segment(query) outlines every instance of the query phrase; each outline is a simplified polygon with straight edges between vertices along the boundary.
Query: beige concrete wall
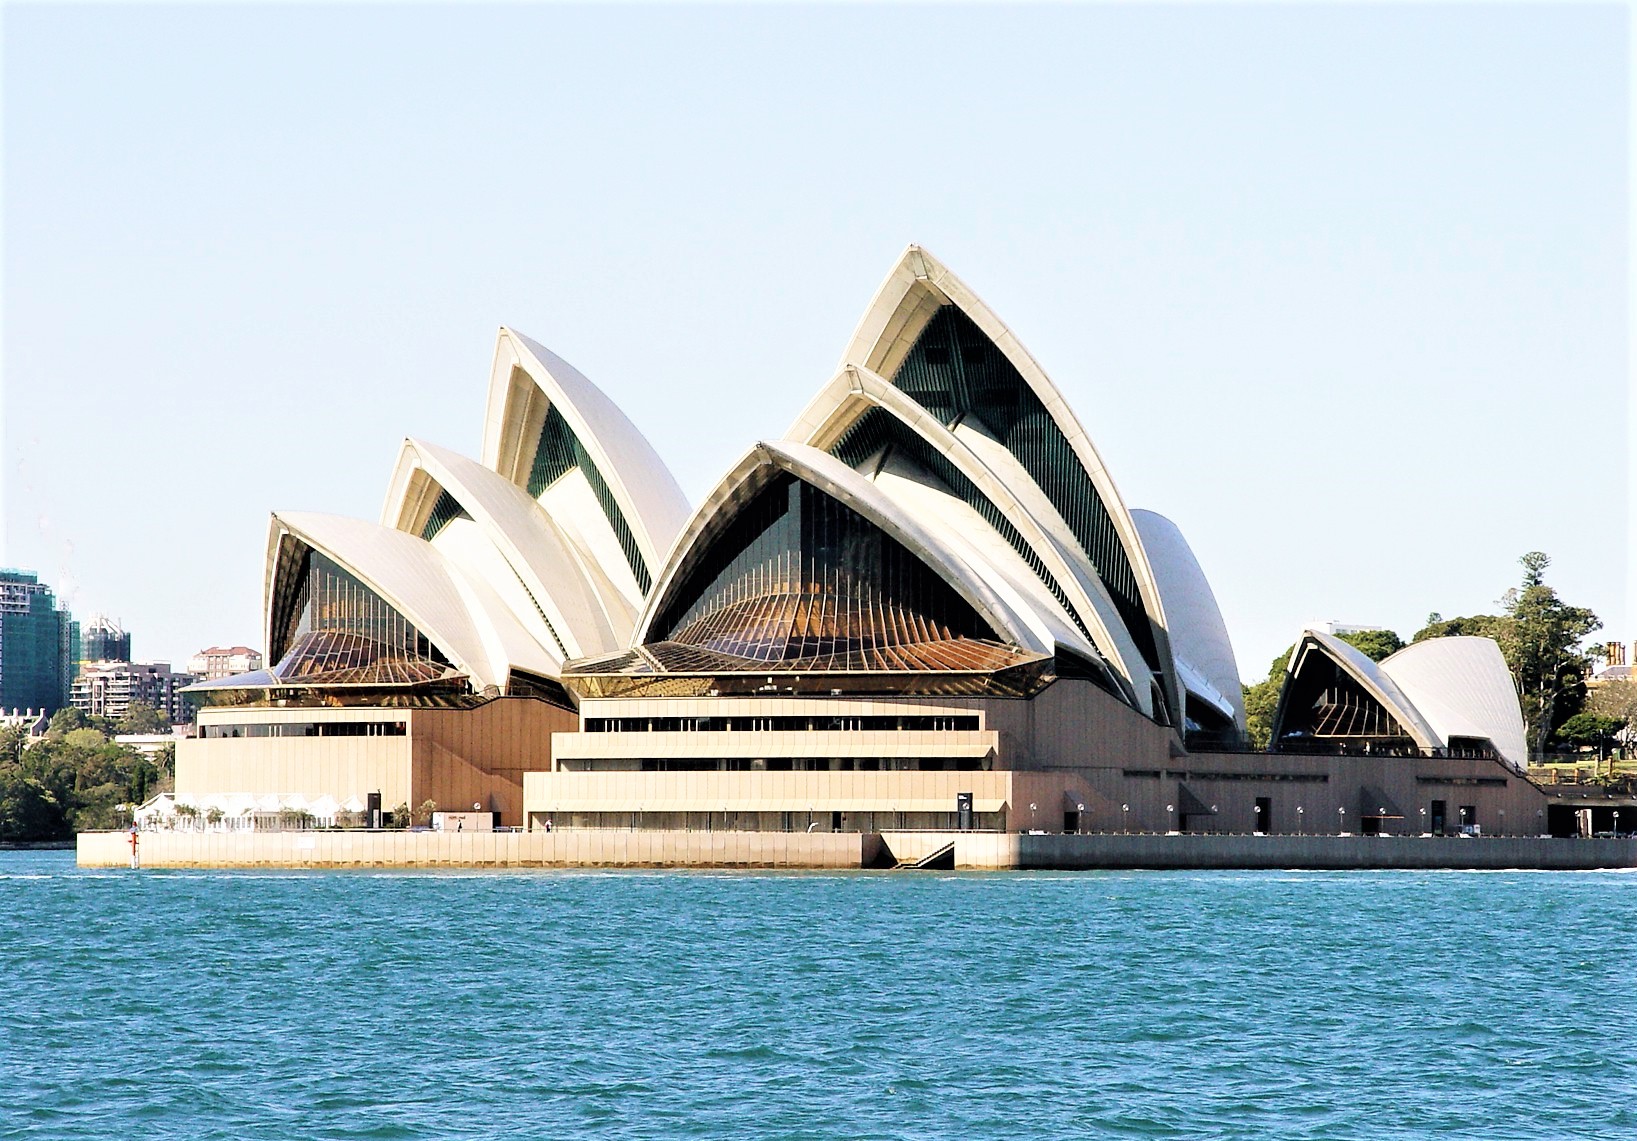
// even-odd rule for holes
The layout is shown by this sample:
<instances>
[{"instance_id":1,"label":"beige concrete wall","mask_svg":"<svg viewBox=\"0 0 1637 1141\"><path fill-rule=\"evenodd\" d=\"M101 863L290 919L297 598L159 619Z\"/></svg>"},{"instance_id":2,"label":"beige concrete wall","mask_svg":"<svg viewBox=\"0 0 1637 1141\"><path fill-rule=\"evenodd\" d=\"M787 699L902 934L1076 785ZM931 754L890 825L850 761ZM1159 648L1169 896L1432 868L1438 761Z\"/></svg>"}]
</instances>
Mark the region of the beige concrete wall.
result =
<instances>
[{"instance_id":1,"label":"beige concrete wall","mask_svg":"<svg viewBox=\"0 0 1637 1141\"><path fill-rule=\"evenodd\" d=\"M1428 829L1432 800L1446 801L1448 827L1454 829L1460 804L1475 805L1484 834L1538 835L1545 831L1545 797L1536 786L1498 760L1410 757L1355 757L1284 754L1194 754L1155 765L1137 765L1092 769L1084 775L1102 799L1089 831L1170 831L1182 826L1175 810L1181 782L1207 804L1219 809L1215 817L1190 817L1189 830L1248 833L1254 829L1256 797L1272 800L1272 833L1332 833L1360 831L1361 788L1366 785L1378 786L1404 814L1403 819L1385 821L1383 831L1416 836ZM1125 777L1126 769L1158 770L1158 777ZM1449 783L1479 780L1505 780L1504 786ZM1288 779L1303 776L1328 778L1322 781ZM1128 814L1119 810L1126 802L1132 807ZM1250 776L1286 779L1236 779Z\"/></svg>"},{"instance_id":2,"label":"beige concrete wall","mask_svg":"<svg viewBox=\"0 0 1637 1141\"><path fill-rule=\"evenodd\" d=\"M522 773L530 768L550 768L552 733L578 726L576 714L531 698L499 698L472 709L320 708L285 709L250 707L202 712L201 724L405 721L405 737L323 737L195 738L177 744L177 792L185 794L249 793L253 795L300 793L312 798L328 793L342 801L380 791L386 811L404 803L414 808L430 799L441 809L499 811L503 825L522 824Z\"/></svg>"},{"instance_id":3,"label":"beige concrete wall","mask_svg":"<svg viewBox=\"0 0 1637 1141\"><path fill-rule=\"evenodd\" d=\"M312 799L328 793L341 802L356 795L362 802L370 792L381 791L385 807L412 802L411 749L409 737L271 737L257 738L188 739L178 742L176 754L176 793L183 795L246 793L256 795L301 793Z\"/></svg>"},{"instance_id":4,"label":"beige concrete wall","mask_svg":"<svg viewBox=\"0 0 1637 1141\"><path fill-rule=\"evenodd\" d=\"M1162 764L1181 746L1174 732L1159 725L1091 683L1077 680L1058 680L1032 699L969 699L985 710L987 727L999 731L999 765L1016 769L1087 769Z\"/></svg>"},{"instance_id":5,"label":"beige concrete wall","mask_svg":"<svg viewBox=\"0 0 1637 1141\"><path fill-rule=\"evenodd\" d=\"M634 867L860 868L875 863L880 849L879 836L850 833L709 833L558 830L551 833L330 832L240 833L142 833L138 843L144 868L211 868L484 867ZM81 867L129 867L130 851L127 832L80 833L76 860Z\"/></svg>"},{"instance_id":6,"label":"beige concrete wall","mask_svg":"<svg viewBox=\"0 0 1637 1141\"><path fill-rule=\"evenodd\" d=\"M909 758L937 757L981 760L997 753L997 734L987 731L873 730L851 731L827 731L711 732L559 733L553 741L556 762L618 758L786 758L826 757Z\"/></svg>"},{"instance_id":7,"label":"beige concrete wall","mask_svg":"<svg viewBox=\"0 0 1637 1141\"><path fill-rule=\"evenodd\" d=\"M527 812L618 811L807 811L954 811L958 792L972 792L979 807L1008 802L1012 797L1013 774L1002 772L849 772L845 771L741 772L708 771L702 772L531 772L524 776Z\"/></svg>"},{"instance_id":8,"label":"beige concrete wall","mask_svg":"<svg viewBox=\"0 0 1637 1141\"><path fill-rule=\"evenodd\" d=\"M1123 835L1072 836L1048 835L983 836L960 833L955 850L957 867L982 868L1005 867L1044 869L1117 868L1187 869L1510 869L1581 870L1637 867L1637 839L1569 840L1533 837L1479 838L1381 836Z\"/></svg>"}]
</instances>

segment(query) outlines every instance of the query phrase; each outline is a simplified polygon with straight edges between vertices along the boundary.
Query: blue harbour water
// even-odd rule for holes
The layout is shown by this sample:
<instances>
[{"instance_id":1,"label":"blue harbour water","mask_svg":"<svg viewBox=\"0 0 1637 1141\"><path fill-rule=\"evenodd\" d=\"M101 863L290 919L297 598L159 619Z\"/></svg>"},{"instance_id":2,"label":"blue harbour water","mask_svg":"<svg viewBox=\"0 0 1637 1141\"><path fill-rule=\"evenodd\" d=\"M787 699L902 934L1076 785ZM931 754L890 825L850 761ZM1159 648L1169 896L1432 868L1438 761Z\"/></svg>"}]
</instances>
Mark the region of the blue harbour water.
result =
<instances>
[{"instance_id":1,"label":"blue harbour water","mask_svg":"<svg viewBox=\"0 0 1637 1141\"><path fill-rule=\"evenodd\" d=\"M1617 873L1353 873L795 874L609 873L410 874L79 871L68 852L0 854L0 1138L754 1137L759 1138L1637 1138L1637 1029L1634 1025L1633 875Z\"/></svg>"}]
</instances>

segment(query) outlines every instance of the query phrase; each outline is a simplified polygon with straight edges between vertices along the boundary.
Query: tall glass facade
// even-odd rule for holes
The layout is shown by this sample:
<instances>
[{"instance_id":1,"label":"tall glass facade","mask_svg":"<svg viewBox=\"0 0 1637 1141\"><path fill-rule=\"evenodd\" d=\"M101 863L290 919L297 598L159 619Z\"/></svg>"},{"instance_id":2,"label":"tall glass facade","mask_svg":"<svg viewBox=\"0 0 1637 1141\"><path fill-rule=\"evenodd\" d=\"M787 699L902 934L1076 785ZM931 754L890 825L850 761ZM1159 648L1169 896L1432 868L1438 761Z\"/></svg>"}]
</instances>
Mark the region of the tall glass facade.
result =
<instances>
[{"instance_id":1,"label":"tall glass facade","mask_svg":"<svg viewBox=\"0 0 1637 1141\"><path fill-rule=\"evenodd\" d=\"M79 654L78 627L67 610L58 605L50 588L39 582L36 573L0 569L0 709L55 711L67 704Z\"/></svg>"},{"instance_id":2,"label":"tall glass facade","mask_svg":"<svg viewBox=\"0 0 1637 1141\"><path fill-rule=\"evenodd\" d=\"M841 670L967 669L963 645L1001 648L995 633L959 593L903 546L852 509L788 473L780 473L743 506L704 548L704 554L684 574L652 627L650 643L668 642L774 666Z\"/></svg>"},{"instance_id":3,"label":"tall glass facade","mask_svg":"<svg viewBox=\"0 0 1637 1141\"><path fill-rule=\"evenodd\" d=\"M572 428L553 404L548 410L538 438L527 487L529 495L536 498L558 480L572 471L579 470L587 481L617 539L642 593L646 594L652 586L652 573L643 558L631 527L602 475Z\"/></svg>"},{"instance_id":4,"label":"tall glass facade","mask_svg":"<svg viewBox=\"0 0 1637 1141\"><path fill-rule=\"evenodd\" d=\"M1096 640L1056 578L1000 508L954 465L946 456L884 409L875 406L866 412L830 447L831 454L854 468L887 449L900 453L941 482L949 492L972 507L1012 546L1051 593L1087 640L1095 644Z\"/></svg>"},{"instance_id":5,"label":"tall glass facade","mask_svg":"<svg viewBox=\"0 0 1637 1141\"><path fill-rule=\"evenodd\" d=\"M1156 636L1142 600L1135 575L1110 513L1071 445L1040 400L1002 352L965 313L952 304L937 310L891 381L951 428L969 417L1008 448L1062 516L1100 576L1133 639L1151 670L1161 670Z\"/></svg>"},{"instance_id":6,"label":"tall glass facade","mask_svg":"<svg viewBox=\"0 0 1637 1141\"><path fill-rule=\"evenodd\" d=\"M274 617L272 654L280 658L272 671L284 681L309 684L410 684L441 679L452 671L447 659L430 640L384 599L322 553L287 538L280 557L290 568L281 570Z\"/></svg>"}]
</instances>

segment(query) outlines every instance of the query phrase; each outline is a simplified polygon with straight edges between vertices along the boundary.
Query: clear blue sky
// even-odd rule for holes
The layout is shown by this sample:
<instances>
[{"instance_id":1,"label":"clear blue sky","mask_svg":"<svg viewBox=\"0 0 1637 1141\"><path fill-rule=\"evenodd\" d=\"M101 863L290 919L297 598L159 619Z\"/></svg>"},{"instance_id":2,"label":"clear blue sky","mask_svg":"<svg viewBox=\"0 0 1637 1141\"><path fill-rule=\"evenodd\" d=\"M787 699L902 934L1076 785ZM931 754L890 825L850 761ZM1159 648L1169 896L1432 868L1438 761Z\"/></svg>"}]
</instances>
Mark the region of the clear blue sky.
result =
<instances>
[{"instance_id":1,"label":"clear blue sky","mask_svg":"<svg viewBox=\"0 0 1637 1141\"><path fill-rule=\"evenodd\" d=\"M872 291L910 240L929 246L1015 329L1068 396L1129 503L1175 519L1211 577L1248 678L1315 618L1390 625L1408 636L1428 615L1490 611L1531 548L1554 556L1550 579L1628 640L1637 634L1627 612L1627 15L1621 6L884 7L7 7L4 11L4 562L40 569L83 612L122 616L140 657L179 660L207 643L260 642L262 558L269 510L323 510L376 518L401 437L411 434L476 454L494 329L509 323L569 358L628 411L697 502L755 438L780 433L831 371Z\"/></svg>"}]
</instances>

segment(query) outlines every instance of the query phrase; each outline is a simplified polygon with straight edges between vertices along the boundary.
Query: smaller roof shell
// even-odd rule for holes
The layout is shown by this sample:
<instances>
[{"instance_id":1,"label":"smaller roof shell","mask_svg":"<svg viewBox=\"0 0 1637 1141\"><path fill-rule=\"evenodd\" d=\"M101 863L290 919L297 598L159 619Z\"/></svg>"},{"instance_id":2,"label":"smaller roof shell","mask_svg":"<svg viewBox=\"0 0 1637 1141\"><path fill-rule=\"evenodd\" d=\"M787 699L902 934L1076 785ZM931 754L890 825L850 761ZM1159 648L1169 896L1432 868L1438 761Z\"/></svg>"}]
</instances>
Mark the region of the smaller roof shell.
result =
<instances>
[{"instance_id":1,"label":"smaller roof shell","mask_svg":"<svg viewBox=\"0 0 1637 1141\"><path fill-rule=\"evenodd\" d=\"M1484 739L1513 767L1522 770L1528 763L1526 731L1515 683L1498 644L1487 637L1454 636L1428 639L1405 647L1380 663L1380 669L1407 695L1445 744L1453 737Z\"/></svg>"}]
</instances>

